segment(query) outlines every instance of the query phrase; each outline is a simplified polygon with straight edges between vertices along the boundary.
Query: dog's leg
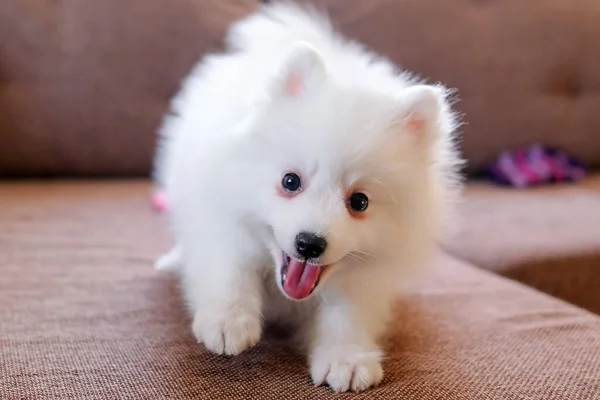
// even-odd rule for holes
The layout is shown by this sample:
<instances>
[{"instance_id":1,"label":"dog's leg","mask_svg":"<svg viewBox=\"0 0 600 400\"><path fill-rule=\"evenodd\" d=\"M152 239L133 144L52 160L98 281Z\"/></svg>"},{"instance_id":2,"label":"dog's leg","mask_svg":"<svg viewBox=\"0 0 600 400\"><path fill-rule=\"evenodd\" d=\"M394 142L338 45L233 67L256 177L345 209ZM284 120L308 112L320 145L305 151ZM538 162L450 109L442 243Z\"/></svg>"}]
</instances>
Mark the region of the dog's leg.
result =
<instances>
[{"instance_id":1,"label":"dog's leg","mask_svg":"<svg viewBox=\"0 0 600 400\"><path fill-rule=\"evenodd\" d=\"M199 342L203 343L211 351L218 354L236 355L259 341L262 332L261 319L261 278L258 268L259 258L252 238L248 238L239 228L232 227L231 231L226 230L223 221L212 226L218 227L219 231L212 230L207 234L197 234L186 245L183 282L184 290L193 312L193 332Z\"/></svg>"},{"instance_id":2,"label":"dog's leg","mask_svg":"<svg viewBox=\"0 0 600 400\"><path fill-rule=\"evenodd\" d=\"M351 390L357 392L367 389L380 383L383 378L383 371L381 365L382 352L377 342L387 320L387 307L383 303L379 305L361 297L359 293L358 298L333 296L324 301L314 323L308 344L310 363L311 376L315 385L320 385L326 382L332 389L339 392Z\"/></svg>"}]
</instances>

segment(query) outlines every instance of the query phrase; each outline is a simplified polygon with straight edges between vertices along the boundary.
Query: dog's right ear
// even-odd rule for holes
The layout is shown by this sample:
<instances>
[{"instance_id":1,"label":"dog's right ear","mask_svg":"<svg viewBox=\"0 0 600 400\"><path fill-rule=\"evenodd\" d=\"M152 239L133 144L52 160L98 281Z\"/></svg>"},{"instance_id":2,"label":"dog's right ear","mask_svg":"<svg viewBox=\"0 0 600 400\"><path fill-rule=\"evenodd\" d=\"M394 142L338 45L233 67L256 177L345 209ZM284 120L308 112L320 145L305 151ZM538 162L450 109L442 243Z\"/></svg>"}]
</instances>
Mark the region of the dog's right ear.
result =
<instances>
[{"instance_id":1,"label":"dog's right ear","mask_svg":"<svg viewBox=\"0 0 600 400\"><path fill-rule=\"evenodd\" d=\"M434 134L439 131L435 128L441 120L444 108L445 91L442 87L423 84L418 84L405 89L398 95L399 107L400 111L396 121L404 130L408 132L420 142L431 140L435 140Z\"/></svg>"},{"instance_id":2,"label":"dog's right ear","mask_svg":"<svg viewBox=\"0 0 600 400\"><path fill-rule=\"evenodd\" d=\"M321 85L324 81L326 77L326 68L323 58L315 48L304 42L298 42L294 46L281 67L278 75L273 83L272 94L276 97L282 97L294 99L302 96L313 88Z\"/></svg>"}]
</instances>

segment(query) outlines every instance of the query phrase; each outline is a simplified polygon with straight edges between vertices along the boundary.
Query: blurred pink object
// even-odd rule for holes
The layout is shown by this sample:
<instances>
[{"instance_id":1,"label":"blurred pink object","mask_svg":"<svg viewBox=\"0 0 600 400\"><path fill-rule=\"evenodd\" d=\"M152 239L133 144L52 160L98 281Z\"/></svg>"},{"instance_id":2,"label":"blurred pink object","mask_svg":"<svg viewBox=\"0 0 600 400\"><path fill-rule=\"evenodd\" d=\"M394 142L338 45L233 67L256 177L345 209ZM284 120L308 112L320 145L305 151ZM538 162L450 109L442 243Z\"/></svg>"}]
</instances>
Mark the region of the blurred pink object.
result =
<instances>
[{"instance_id":1,"label":"blurred pink object","mask_svg":"<svg viewBox=\"0 0 600 400\"><path fill-rule=\"evenodd\" d=\"M153 194L152 199L152 205L155 210L156 211L160 213L161 213L167 210L168 203L167 200L166 194L162 191L158 191Z\"/></svg>"}]
</instances>

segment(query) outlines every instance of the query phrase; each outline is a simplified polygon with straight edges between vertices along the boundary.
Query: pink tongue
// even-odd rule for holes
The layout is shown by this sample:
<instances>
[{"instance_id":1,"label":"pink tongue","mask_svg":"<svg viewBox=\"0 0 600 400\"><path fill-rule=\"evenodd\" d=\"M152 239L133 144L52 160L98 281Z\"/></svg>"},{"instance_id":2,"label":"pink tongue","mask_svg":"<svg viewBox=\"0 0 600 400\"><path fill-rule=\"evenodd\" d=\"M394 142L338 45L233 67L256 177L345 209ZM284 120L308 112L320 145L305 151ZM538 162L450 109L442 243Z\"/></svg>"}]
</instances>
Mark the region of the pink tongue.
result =
<instances>
[{"instance_id":1,"label":"pink tongue","mask_svg":"<svg viewBox=\"0 0 600 400\"><path fill-rule=\"evenodd\" d=\"M307 297L310 293L319 276L321 268L320 266L293 259L290 259L286 277L283 287L285 291L291 298L299 300Z\"/></svg>"}]
</instances>

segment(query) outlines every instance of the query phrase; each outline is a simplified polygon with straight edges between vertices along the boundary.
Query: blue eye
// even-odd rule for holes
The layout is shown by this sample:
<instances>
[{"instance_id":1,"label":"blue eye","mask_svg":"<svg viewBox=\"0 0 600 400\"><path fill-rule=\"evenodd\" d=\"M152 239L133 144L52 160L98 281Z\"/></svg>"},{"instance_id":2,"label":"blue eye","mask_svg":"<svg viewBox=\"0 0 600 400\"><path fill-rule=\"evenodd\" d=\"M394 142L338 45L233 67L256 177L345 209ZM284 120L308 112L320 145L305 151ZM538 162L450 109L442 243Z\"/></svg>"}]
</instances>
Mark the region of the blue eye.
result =
<instances>
[{"instance_id":1,"label":"blue eye","mask_svg":"<svg viewBox=\"0 0 600 400\"><path fill-rule=\"evenodd\" d=\"M302 185L301 179L300 178L297 174L293 173L288 173L283 177L282 182L282 187L288 192L295 192L301 189Z\"/></svg>"},{"instance_id":2,"label":"blue eye","mask_svg":"<svg viewBox=\"0 0 600 400\"><path fill-rule=\"evenodd\" d=\"M367 196L363 193L358 192L352 194L349 199L348 202L349 205L354 211L361 212L365 211L368 207L368 205L369 201Z\"/></svg>"}]
</instances>

